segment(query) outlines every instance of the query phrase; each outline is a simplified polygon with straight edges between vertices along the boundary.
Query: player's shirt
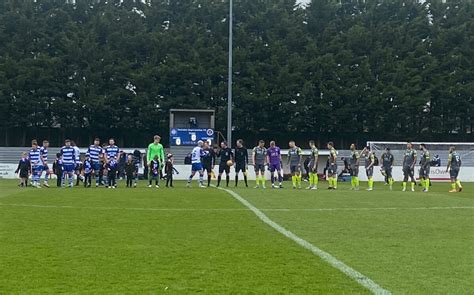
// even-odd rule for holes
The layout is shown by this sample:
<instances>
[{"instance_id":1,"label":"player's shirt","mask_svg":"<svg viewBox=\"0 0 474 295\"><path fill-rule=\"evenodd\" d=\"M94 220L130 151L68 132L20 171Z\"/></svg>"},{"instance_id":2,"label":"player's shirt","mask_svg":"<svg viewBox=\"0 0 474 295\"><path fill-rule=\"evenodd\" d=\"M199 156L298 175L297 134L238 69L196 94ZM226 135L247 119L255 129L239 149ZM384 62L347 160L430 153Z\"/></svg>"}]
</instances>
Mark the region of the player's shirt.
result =
<instances>
[{"instance_id":1,"label":"player's shirt","mask_svg":"<svg viewBox=\"0 0 474 295\"><path fill-rule=\"evenodd\" d=\"M192 164L196 164L201 163L201 158L204 154L203 149L201 147L197 146L192 150L191 157Z\"/></svg>"},{"instance_id":2,"label":"player's shirt","mask_svg":"<svg viewBox=\"0 0 474 295\"><path fill-rule=\"evenodd\" d=\"M407 149L405 152L404 167L411 167L414 165L417 154L416 150L412 149Z\"/></svg>"},{"instance_id":3,"label":"player's shirt","mask_svg":"<svg viewBox=\"0 0 474 295\"><path fill-rule=\"evenodd\" d=\"M220 156L220 164L224 164L233 157L233 154L232 149L228 148L224 148L226 149L221 149L218 153L219 158Z\"/></svg>"},{"instance_id":4,"label":"player's shirt","mask_svg":"<svg viewBox=\"0 0 474 295\"><path fill-rule=\"evenodd\" d=\"M267 150L265 147L261 147L257 146L253 148L253 153L255 156L255 165L264 165L265 163L265 159L267 154Z\"/></svg>"},{"instance_id":5,"label":"player's shirt","mask_svg":"<svg viewBox=\"0 0 474 295\"><path fill-rule=\"evenodd\" d=\"M350 165L353 169L354 168L358 166L359 166L360 153L358 151L354 150L355 151L351 151L350 161Z\"/></svg>"},{"instance_id":6,"label":"player's shirt","mask_svg":"<svg viewBox=\"0 0 474 295\"><path fill-rule=\"evenodd\" d=\"M40 153L43 160L43 163L46 164L47 164L48 160L48 149L44 147L41 147L40 149Z\"/></svg>"},{"instance_id":7,"label":"player's shirt","mask_svg":"<svg viewBox=\"0 0 474 295\"><path fill-rule=\"evenodd\" d=\"M390 153L383 153L381 157L383 167L391 167L394 159L393 155Z\"/></svg>"},{"instance_id":8,"label":"player's shirt","mask_svg":"<svg viewBox=\"0 0 474 295\"><path fill-rule=\"evenodd\" d=\"M30 162L32 167L36 167L41 165L41 156L40 149L38 148L34 149L31 149L28 154L28 158Z\"/></svg>"},{"instance_id":9,"label":"player's shirt","mask_svg":"<svg viewBox=\"0 0 474 295\"><path fill-rule=\"evenodd\" d=\"M65 165L75 164L76 162L75 151L74 147L70 146L69 147L65 146L63 146L60 151L62 156L62 163Z\"/></svg>"},{"instance_id":10,"label":"player's shirt","mask_svg":"<svg viewBox=\"0 0 474 295\"><path fill-rule=\"evenodd\" d=\"M235 161L236 163L244 165L248 163L248 152L246 148L242 147L243 148L235 148L234 153L235 157Z\"/></svg>"},{"instance_id":11,"label":"player's shirt","mask_svg":"<svg viewBox=\"0 0 474 295\"><path fill-rule=\"evenodd\" d=\"M76 146L72 147L74 148L74 155L76 163L79 163L80 161L80 149Z\"/></svg>"},{"instance_id":12,"label":"player's shirt","mask_svg":"<svg viewBox=\"0 0 474 295\"><path fill-rule=\"evenodd\" d=\"M268 154L270 164L275 164L273 165L280 164L280 159L281 151L279 147L275 146L276 147L269 147L267 150L267 156Z\"/></svg>"},{"instance_id":13,"label":"player's shirt","mask_svg":"<svg viewBox=\"0 0 474 295\"><path fill-rule=\"evenodd\" d=\"M92 145L90 145L87 152L89 154L91 162L94 163L99 163L100 161L100 155L104 153L104 149L100 146Z\"/></svg>"},{"instance_id":14,"label":"player's shirt","mask_svg":"<svg viewBox=\"0 0 474 295\"><path fill-rule=\"evenodd\" d=\"M211 148L206 148L208 149L203 149L203 154L202 159L201 159L204 165L209 166L214 166L215 164L216 159L216 155L213 149Z\"/></svg>"},{"instance_id":15,"label":"player's shirt","mask_svg":"<svg viewBox=\"0 0 474 295\"><path fill-rule=\"evenodd\" d=\"M301 162L301 156L302 152L301 148L297 147L293 147L295 148L290 148L288 151L288 162L290 165L291 166L296 166L300 164Z\"/></svg>"},{"instance_id":16,"label":"player's shirt","mask_svg":"<svg viewBox=\"0 0 474 295\"><path fill-rule=\"evenodd\" d=\"M428 150L421 152L421 159L420 163L421 167L425 168L430 167L430 154Z\"/></svg>"},{"instance_id":17,"label":"player's shirt","mask_svg":"<svg viewBox=\"0 0 474 295\"><path fill-rule=\"evenodd\" d=\"M120 151L118 147L115 145L110 145L105 148L105 153L107 157L107 159L111 159L112 157L117 158Z\"/></svg>"},{"instance_id":18,"label":"player's shirt","mask_svg":"<svg viewBox=\"0 0 474 295\"><path fill-rule=\"evenodd\" d=\"M452 163L451 164L451 169L455 170L460 168L461 164L461 159L459 153L458 153L455 151L448 155L448 162Z\"/></svg>"},{"instance_id":19,"label":"player's shirt","mask_svg":"<svg viewBox=\"0 0 474 295\"><path fill-rule=\"evenodd\" d=\"M90 160L85 160L83 164L84 173L86 174L90 174L92 171L92 164Z\"/></svg>"},{"instance_id":20,"label":"player's shirt","mask_svg":"<svg viewBox=\"0 0 474 295\"><path fill-rule=\"evenodd\" d=\"M330 151L329 159L329 163L332 165L336 165L337 164L336 160L337 162L337 152L335 148L331 148Z\"/></svg>"},{"instance_id":21,"label":"player's shirt","mask_svg":"<svg viewBox=\"0 0 474 295\"><path fill-rule=\"evenodd\" d=\"M364 155L365 163L365 167L368 168L374 161L375 163L375 158L374 153L370 152L369 152Z\"/></svg>"},{"instance_id":22,"label":"player's shirt","mask_svg":"<svg viewBox=\"0 0 474 295\"><path fill-rule=\"evenodd\" d=\"M319 152L317 148L318 147L313 147L312 149L311 147L310 162L313 163L315 162L317 157L319 156Z\"/></svg>"}]
</instances>

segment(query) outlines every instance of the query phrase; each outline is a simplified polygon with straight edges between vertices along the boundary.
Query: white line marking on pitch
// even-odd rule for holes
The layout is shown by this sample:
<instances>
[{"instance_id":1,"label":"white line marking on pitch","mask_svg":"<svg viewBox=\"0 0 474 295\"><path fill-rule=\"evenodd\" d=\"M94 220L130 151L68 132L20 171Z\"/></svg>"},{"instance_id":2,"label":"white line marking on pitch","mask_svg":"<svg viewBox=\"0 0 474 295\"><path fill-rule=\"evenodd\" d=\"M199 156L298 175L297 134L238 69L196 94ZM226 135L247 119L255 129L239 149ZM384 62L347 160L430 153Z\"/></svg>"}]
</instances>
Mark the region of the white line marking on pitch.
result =
<instances>
[{"instance_id":1,"label":"white line marking on pitch","mask_svg":"<svg viewBox=\"0 0 474 295\"><path fill-rule=\"evenodd\" d=\"M375 294L391 294L391 291L385 289L366 276L347 265L330 254L312 244L296 235L273 221L257 208L245 199L233 191L222 188L218 188L230 194L231 196L253 212L259 219L299 245L309 250L316 255L360 284Z\"/></svg>"}]
</instances>

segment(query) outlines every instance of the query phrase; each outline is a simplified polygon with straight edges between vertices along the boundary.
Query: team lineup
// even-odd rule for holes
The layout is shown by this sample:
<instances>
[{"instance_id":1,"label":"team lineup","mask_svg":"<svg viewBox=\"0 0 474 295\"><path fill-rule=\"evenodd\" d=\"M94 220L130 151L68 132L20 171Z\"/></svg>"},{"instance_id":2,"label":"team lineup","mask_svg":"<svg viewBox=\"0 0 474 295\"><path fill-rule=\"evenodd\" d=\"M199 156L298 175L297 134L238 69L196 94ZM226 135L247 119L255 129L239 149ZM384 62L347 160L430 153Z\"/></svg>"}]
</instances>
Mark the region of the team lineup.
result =
<instances>
[{"instance_id":1,"label":"team lineup","mask_svg":"<svg viewBox=\"0 0 474 295\"><path fill-rule=\"evenodd\" d=\"M113 138L109 139L108 145L101 145L100 139L96 138L81 160L81 151L72 140L67 139L50 167L48 160L49 141L43 140L41 148L36 140L32 140L31 151L23 153L15 172L19 175L21 187L27 187L29 178L33 187L40 188L43 175L43 186L49 187L49 180L53 174L56 175L56 187L72 187L82 182L85 187L91 187L93 177L96 187L102 186L116 189L118 179L126 179L126 187L136 187L139 179L139 167L143 163L143 174L148 181L148 187L160 188L160 180L166 181L166 187L173 187L173 174L180 173L174 166L174 155L165 153L160 136L156 135L143 156L139 150L126 154L115 143ZM205 188L210 186L214 173L214 167L218 165L217 187L221 186L222 178L225 173L225 186L229 187L231 166L235 168L235 187L239 182L239 176L243 175L244 186L248 187L248 166L253 165L256 177L256 188L266 188L265 171L270 171L271 188L283 188L283 167L282 152L275 141L270 141L268 149L262 139L252 150L251 161L243 140L239 139L234 149L230 148L226 142L221 142L219 147L212 147L208 141L199 141L190 154L191 160L191 172L186 185L190 188L193 177L199 175L199 187ZM319 181L318 168L319 151L314 141L310 140L308 144L310 152L307 164L303 165L303 150L292 141L289 142L286 166L290 172L293 189L302 189L303 168L306 173L309 184L306 189L317 190ZM402 190L407 192L410 181L410 191L415 191L416 180L415 175L415 167L419 159L419 180L424 192L428 192L430 187L430 154L425 144L419 144L419 154L409 141L403 157L402 167L403 175ZM368 145L359 152L355 144L351 144L348 162L352 190L360 190L359 171L360 164L364 165L367 178L367 191L374 190L374 168L379 165L379 160ZM450 192L462 192L462 186L458 177L462 162L459 154L452 145L449 149L446 171L450 173L451 187ZM329 156L323 173L328 183L328 189L337 190L338 178L337 152L333 142L328 142L326 146L329 151ZM391 191L395 181L393 177L394 156L387 147L380 157L381 172L385 180ZM204 182L205 173L207 177L207 186Z\"/></svg>"}]
</instances>

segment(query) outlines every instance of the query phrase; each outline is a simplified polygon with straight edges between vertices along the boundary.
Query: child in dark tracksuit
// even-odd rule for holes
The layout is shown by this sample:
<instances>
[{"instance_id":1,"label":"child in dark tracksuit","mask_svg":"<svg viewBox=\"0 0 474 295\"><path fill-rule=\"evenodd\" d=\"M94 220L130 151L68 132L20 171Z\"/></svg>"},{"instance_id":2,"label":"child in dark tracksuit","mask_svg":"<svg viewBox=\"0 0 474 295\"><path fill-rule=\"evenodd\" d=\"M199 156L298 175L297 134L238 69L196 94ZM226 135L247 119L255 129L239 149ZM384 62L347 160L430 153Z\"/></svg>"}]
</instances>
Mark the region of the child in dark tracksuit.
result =
<instances>
[{"instance_id":1,"label":"child in dark tracksuit","mask_svg":"<svg viewBox=\"0 0 474 295\"><path fill-rule=\"evenodd\" d=\"M53 168L52 166L53 171L57 178L57 187L61 187L62 183L63 173L61 155L61 153L58 153L57 152L55 161L53 163Z\"/></svg>"},{"instance_id":2,"label":"child in dark tracksuit","mask_svg":"<svg viewBox=\"0 0 474 295\"><path fill-rule=\"evenodd\" d=\"M166 187L173 187L173 175L175 171L178 175L179 174L177 170L174 167L174 157L172 154L168 154L167 157L166 166L165 164L166 182Z\"/></svg>"},{"instance_id":3,"label":"child in dark tracksuit","mask_svg":"<svg viewBox=\"0 0 474 295\"><path fill-rule=\"evenodd\" d=\"M132 156L133 155L128 155L126 164L125 165L126 183L127 183L126 187L130 187L130 189L133 185L134 178L136 169L136 165Z\"/></svg>"},{"instance_id":4,"label":"child in dark tracksuit","mask_svg":"<svg viewBox=\"0 0 474 295\"><path fill-rule=\"evenodd\" d=\"M31 165L26 152L24 152L23 154L22 152L22 157L19 162L17 169L16 168L15 174L18 173L21 181L19 186L22 187L27 187L28 178L31 171Z\"/></svg>"},{"instance_id":5,"label":"child in dark tracksuit","mask_svg":"<svg viewBox=\"0 0 474 295\"><path fill-rule=\"evenodd\" d=\"M116 180L118 164L115 158L113 157L112 157L106 166L107 169L108 185L109 188L116 188Z\"/></svg>"}]
</instances>

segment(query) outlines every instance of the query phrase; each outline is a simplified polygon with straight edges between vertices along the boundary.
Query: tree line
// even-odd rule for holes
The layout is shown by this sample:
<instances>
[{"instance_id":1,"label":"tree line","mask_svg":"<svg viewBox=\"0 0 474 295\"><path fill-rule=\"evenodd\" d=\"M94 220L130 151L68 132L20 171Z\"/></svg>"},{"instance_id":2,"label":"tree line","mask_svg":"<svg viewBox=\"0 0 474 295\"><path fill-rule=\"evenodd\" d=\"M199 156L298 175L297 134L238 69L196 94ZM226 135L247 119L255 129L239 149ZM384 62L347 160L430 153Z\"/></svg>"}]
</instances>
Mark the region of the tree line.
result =
<instances>
[{"instance_id":1,"label":"tree line","mask_svg":"<svg viewBox=\"0 0 474 295\"><path fill-rule=\"evenodd\" d=\"M307 7L298 6L295 0L236 0L234 11L234 125L236 135L252 142L262 136L287 140L291 137L327 139L338 141L376 139L404 140L414 138L421 140L473 140L474 118L474 8L471 1L443 1L385 0L372 1L354 0L315 0ZM65 136L76 137L80 145L97 135L113 135L124 146L144 145L154 133L168 134L168 113L170 108L211 108L216 110L217 128L225 133L227 96L228 2L219 0L204 0L108 1L86 0L67 5L65 0L0 1L0 125L2 145L24 145L33 137L44 135L60 140Z\"/></svg>"}]
</instances>

